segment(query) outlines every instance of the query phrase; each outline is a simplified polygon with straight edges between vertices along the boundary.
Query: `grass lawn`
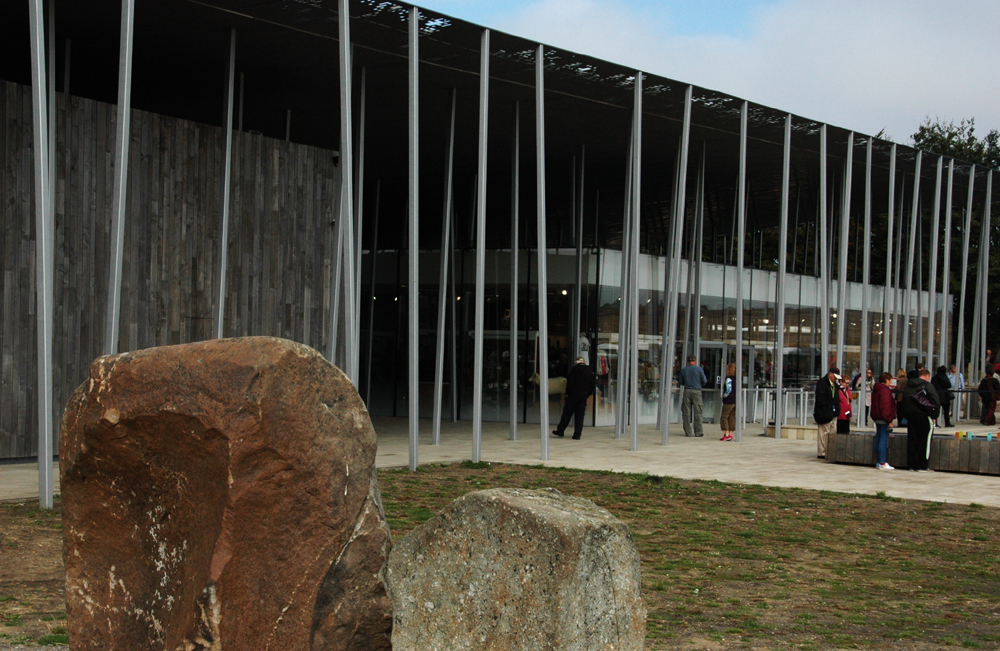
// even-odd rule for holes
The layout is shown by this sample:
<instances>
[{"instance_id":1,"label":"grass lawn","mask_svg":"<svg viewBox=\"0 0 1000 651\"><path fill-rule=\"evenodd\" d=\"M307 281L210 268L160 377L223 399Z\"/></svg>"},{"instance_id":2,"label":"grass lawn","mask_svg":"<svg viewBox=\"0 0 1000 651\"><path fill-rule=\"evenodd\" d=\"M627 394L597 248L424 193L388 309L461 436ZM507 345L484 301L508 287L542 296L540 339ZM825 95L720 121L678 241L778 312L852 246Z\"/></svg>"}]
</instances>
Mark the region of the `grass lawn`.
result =
<instances>
[{"instance_id":1,"label":"grass lawn","mask_svg":"<svg viewBox=\"0 0 1000 651\"><path fill-rule=\"evenodd\" d=\"M648 609L647 649L877 649L1000 648L1000 510L974 505L966 506L858 495L530 466L466 464L425 466L413 474L403 469L380 470L379 477L387 518L397 540L454 499L471 490L500 487L554 488L595 501L630 525L642 559L642 592ZM37 504L0 504L0 651L15 643L31 646L65 643L60 512L38 512Z\"/></svg>"}]
</instances>

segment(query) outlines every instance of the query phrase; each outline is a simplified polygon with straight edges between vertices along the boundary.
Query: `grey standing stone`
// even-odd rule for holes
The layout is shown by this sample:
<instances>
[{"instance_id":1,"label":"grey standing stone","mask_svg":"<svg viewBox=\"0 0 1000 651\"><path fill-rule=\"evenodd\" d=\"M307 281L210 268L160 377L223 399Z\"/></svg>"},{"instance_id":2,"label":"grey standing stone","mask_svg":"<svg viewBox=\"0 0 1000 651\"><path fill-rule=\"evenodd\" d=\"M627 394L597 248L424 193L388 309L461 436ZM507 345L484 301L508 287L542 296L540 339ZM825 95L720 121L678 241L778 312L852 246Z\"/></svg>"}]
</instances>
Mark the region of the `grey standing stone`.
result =
<instances>
[{"instance_id":1,"label":"grey standing stone","mask_svg":"<svg viewBox=\"0 0 1000 651\"><path fill-rule=\"evenodd\" d=\"M556 490L497 489L468 493L392 547L385 576L393 606L393 651L621 650L638 651L644 648L646 610L640 596L640 562L629 527L588 500L565 495Z\"/></svg>"}]
</instances>

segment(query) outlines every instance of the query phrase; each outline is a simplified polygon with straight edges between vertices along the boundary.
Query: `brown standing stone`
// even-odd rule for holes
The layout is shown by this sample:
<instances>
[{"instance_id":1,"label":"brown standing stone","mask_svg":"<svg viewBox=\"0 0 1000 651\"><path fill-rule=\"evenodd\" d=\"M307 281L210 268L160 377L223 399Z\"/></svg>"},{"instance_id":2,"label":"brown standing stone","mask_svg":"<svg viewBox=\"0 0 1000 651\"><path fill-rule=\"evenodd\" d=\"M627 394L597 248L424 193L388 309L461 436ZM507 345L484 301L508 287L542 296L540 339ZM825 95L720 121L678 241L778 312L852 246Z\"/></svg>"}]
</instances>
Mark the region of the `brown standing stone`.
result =
<instances>
[{"instance_id":1,"label":"brown standing stone","mask_svg":"<svg viewBox=\"0 0 1000 651\"><path fill-rule=\"evenodd\" d=\"M640 596L639 557L628 526L588 500L567 496L555 490L495 489L470 493L454 502L393 547L385 573L393 603L394 624L392 638L394 651L640 651L644 648L646 611Z\"/></svg>"},{"instance_id":2,"label":"brown standing stone","mask_svg":"<svg viewBox=\"0 0 1000 651\"><path fill-rule=\"evenodd\" d=\"M307 346L276 338L242 338L160 348L99 358L91 365L91 376L71 397L63 421L60 459L67 580L68 629L73 650L313 650L390 649L391 613L381 574L390 545L374 468L376 437L365 408L352 385L340 371Z\"/></svg>"}]
</instances>

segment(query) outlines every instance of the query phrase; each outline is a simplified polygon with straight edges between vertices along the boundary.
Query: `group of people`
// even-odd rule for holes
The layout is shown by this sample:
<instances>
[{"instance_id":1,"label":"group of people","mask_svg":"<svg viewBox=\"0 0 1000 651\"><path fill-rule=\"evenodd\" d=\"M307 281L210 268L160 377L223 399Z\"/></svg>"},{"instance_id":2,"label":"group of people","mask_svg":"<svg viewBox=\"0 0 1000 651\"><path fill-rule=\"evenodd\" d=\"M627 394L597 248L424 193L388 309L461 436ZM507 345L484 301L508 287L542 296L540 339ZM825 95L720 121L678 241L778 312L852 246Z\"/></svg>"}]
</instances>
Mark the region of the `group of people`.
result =
<instances>
[{"instance_id":1,"label":"group of people","mask_svg":"<svg viewBox=\"0 0 1000 651\"><path fill-rule=\"evenodd\" d=\"M866 401L866 417L870 417L876 425L875 445L877 462L875 467L881 470L894 470L886 461L889 432L893 424L907 427L907 468L916 471L929 471L930 442L938 418L944 416L945 427L951 427L951 405L955 397L951 389L957 388L953 366L951 376L945 366L940 366L932 378L930 371L919 364L917 368L907 371L899 369L895 376L888 371L881 373L876 382L872 373L868 385L871 399ZM850 389L837 367L833 367L816 384L814 418L817 425L817 457L825 460L829 434L835 431L839 433L849 432L849 425L841 426L841 422L850 419L851 398Z\"/></svg>"}]
</instances>

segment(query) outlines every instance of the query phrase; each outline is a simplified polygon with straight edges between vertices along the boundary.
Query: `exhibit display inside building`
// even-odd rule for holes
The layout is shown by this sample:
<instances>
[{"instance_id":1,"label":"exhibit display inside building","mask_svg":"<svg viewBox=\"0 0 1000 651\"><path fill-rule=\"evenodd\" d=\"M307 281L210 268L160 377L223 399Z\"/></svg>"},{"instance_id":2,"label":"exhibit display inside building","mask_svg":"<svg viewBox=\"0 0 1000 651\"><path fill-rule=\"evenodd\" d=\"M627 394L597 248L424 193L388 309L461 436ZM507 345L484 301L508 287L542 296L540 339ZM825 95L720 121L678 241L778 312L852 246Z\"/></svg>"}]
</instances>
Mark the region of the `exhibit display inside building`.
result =
<instances>
[{"instance_id":1,"label":"exhibit display inside building","mask_svg":"<svg viewBox=\"0 0 1000 651\"><path fill-rule=\"evenodd\" d=\"M410 467L417 467L417 441L438 441L440 419L472 419L474 461L482 419L539 424L542 459L548 458L548 424L559 418L560 384L577 356L583 356L598 377L588 422L612 426L636 448L639 423L676 423L678 413L677 369L694 354L716 388L727 363L738 361L742 408L779 424L806 401L787 398L836 364L847 371L956 363L974 377L984 355L992 170L754 104L729 95L548 46L404 4L369 0L49 0L29 0L0 7L0 129L2 217L0 459L51 456L64 403L99 355L221 337L268 335L294 339L325 353L354 381L371 414L410 418ZM718 391L706 392L706 418L714 418ZM976 319L965 321L967 295Z\"/></svg>"}]
</instances>

